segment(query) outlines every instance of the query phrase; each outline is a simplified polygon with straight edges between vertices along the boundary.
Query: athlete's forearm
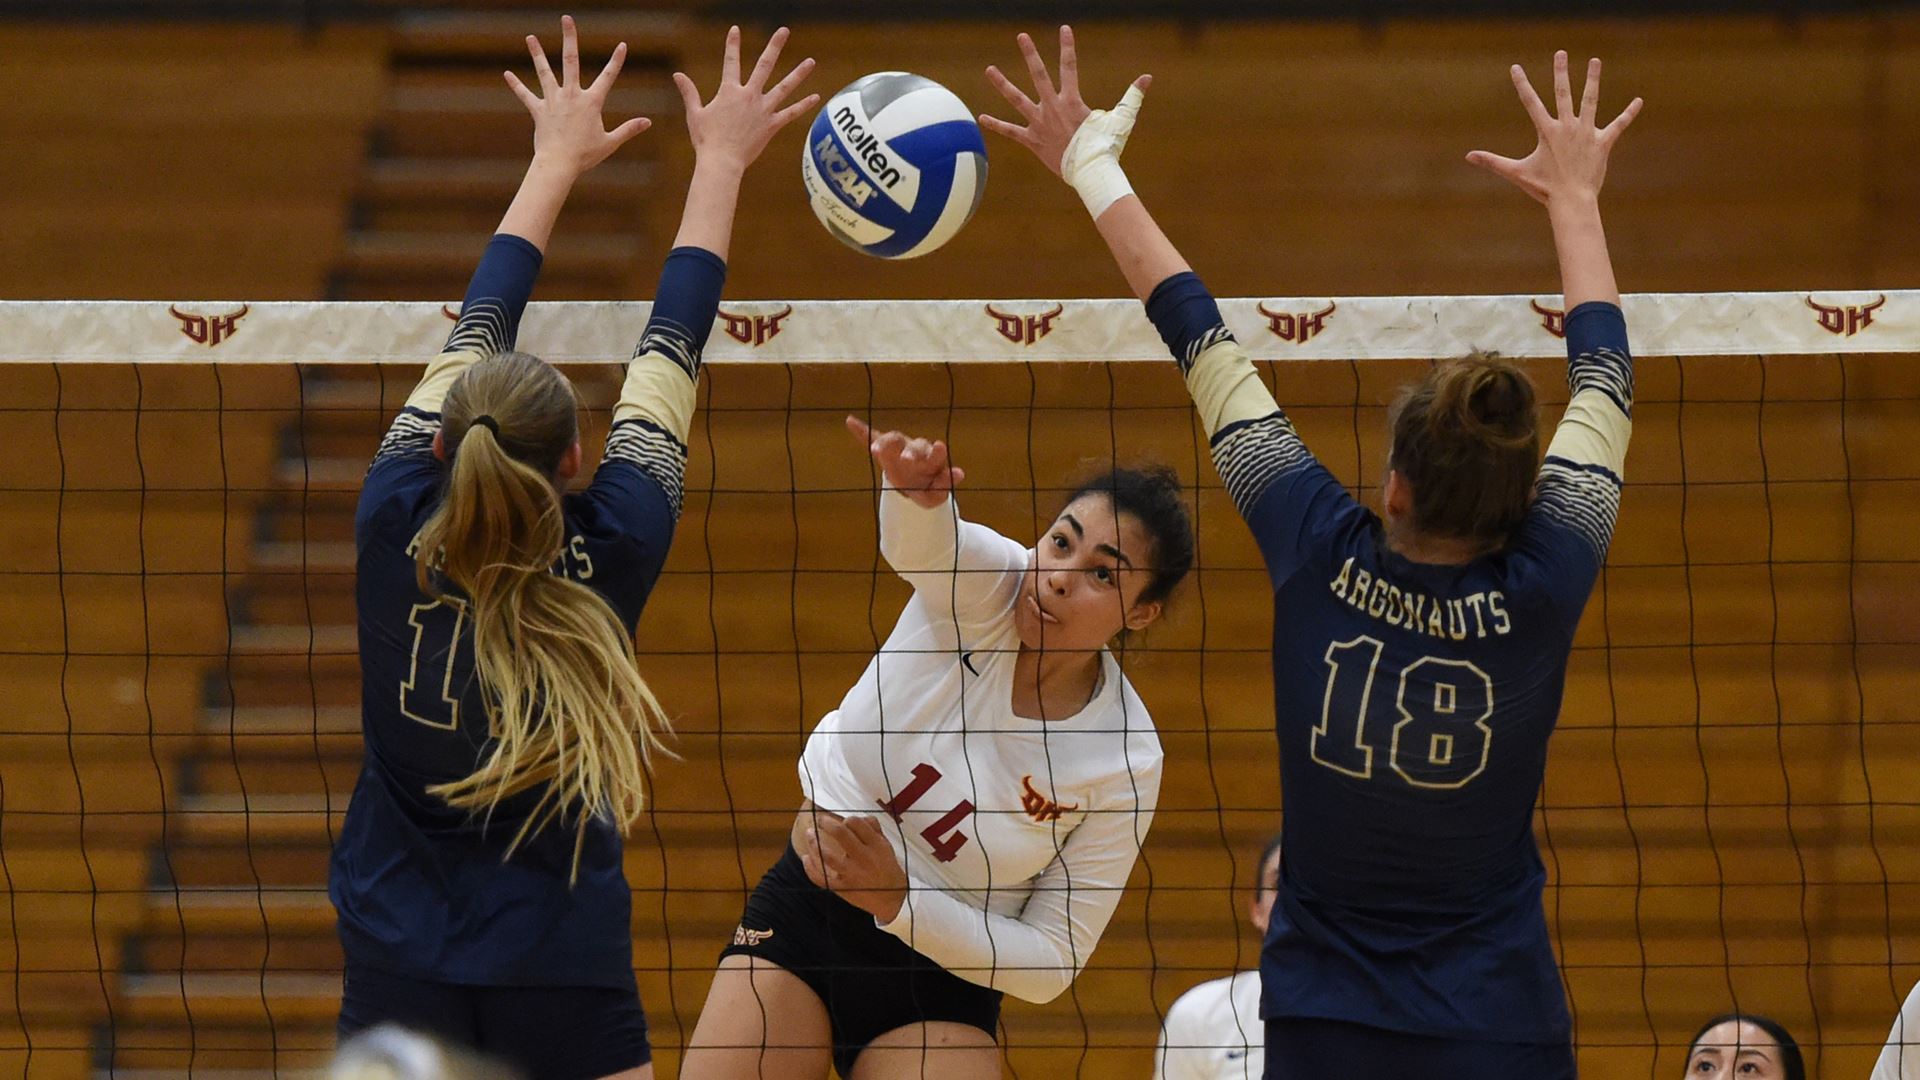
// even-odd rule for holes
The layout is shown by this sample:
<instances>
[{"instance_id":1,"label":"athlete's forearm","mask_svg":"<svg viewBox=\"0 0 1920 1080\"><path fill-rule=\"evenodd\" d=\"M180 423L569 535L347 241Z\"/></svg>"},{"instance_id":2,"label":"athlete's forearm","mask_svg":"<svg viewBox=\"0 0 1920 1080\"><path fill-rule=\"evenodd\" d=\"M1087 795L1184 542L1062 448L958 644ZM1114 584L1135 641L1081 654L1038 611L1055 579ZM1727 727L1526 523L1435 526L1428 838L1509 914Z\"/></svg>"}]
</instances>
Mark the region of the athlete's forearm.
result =
<instances>
[{"instance_id":1,"label":"athlete's forearm","mask_svg":"<svg viewBox=\"0 0 1920 1080\"><path fill-rule=\"evenodd\" d=\"M735 217L743 172L741 168L724 162L697 160L678 232L674 242L676 248L697 247L713 253L723 260L728 259L732 226Z\"/></svg>"},{"instance_id":2,"label":"athlete's forearm","mask_svg":"<svg viewBox=\"0 0 1920 1080\"><path fill-rule=\"evenodd\" d=\"M455 379L470 363L515 347L519 322L543 262L540 250L524 237L501 232L490 240L464 294L461 311L441 354L430 365L407 402L410 407L435 414Z\"/></svg>"},{"instance_id":3,"label":"athlete's forearm","mask_svg":"<svg viewBox=\"0 0 1920 1080\"><path fill-rule=\"evenodd\" d=\"M577 168L568 163L536 154L499 226L497 232L523 238L544 255L559 214L579 174Z\"/></svg>"},{"instance_id":4,"label":"athlete's forearm","mask_svg":"<svg viewBox=\"0 0 1920 1080\"><path fill-rule=\"evenodd\" d=\"M1190 270L1189 265L1155 221L1137 195L1127 195L1112 204L1096 219L1095 224L1132 291L1143 303L1149 299L1158 285L1169 277Z\"/></svg>"},{"instance_id":5,"label":"athlete's forearm","mask_svg":"<svg viewBox=\"0 0 1920 1080\"><path fill-rule=\"evenodd\" d=\"M1619 305L1620 299L1604 231L1597 195L1558 195L1548 202L1549 217L1559 264L1565 308L1570 311L1584 303L1597 301Z\"/></svg>"},{"instance_id":6,"label":"athlete's forearm","mask_svg":"<svg viewBox=\"0 0 1920 1080\"><path fill-rule=\"evenodd\" d=\"M878 926L960 978L1037 1004L1051 1001L1070 986L1080 969L1071 942L1021 919L988 913L948 894L935 885L911 878L907 900L893 921Z\"/></svg>"}]
</instances>

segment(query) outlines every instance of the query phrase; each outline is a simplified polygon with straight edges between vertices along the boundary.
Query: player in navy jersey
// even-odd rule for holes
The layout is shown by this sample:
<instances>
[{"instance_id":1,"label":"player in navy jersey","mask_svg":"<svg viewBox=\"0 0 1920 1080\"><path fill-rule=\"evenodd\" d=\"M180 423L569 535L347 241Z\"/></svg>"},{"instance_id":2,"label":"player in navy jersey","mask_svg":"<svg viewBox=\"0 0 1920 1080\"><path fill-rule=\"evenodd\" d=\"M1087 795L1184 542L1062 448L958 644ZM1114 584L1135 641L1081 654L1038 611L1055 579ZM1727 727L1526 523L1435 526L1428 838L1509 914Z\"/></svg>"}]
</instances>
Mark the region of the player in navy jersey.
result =
<instances>
[{"instance_id":1,"label":"player in navy jersey","mask_svg":"<svg viewBox=\"0 0 1920 1080\"><path fill-rule=\"evenodd\" d=\"M330 882L347 967L339 1034L393 1021L503 1058L536 1080L652 1076L650 1049L631 964L630 892L622 870L622 833L642 808L644 769L664 719L636 669L631 635L667 553L677 518L702 349L716 313L741 177L775 132L817 100L780 107L813 64L809 59L767 90L786 32L777 31L748 79L740 79L738 28L729 31L720 91L705 105L688 77L677 73L696 161L680 231L662 274L651 317L630 363L602 460L585 490L562 494L582 466L575 395L564 375L512 346L555 219L574 181L647 126L641 119L605 132L600 112L626 52L622 44L594 83L582 87L572 19L563 20L563 73L556 79L537 40L528 39L542 94L506 77L535 120L533 163L473 276L454 330L378 448L355 515L365 763L333 852Z\"/></svg>"},{"instance_id":2,"label":"player in navy jersey","mask_svg":"<svg viewBox=\"0 0 1920 1080\"><path fill-rule=\"evenodd\" d=\"M1273 664L1284 805L1282 875L1261 961L1268 1077L1552 1078L1574 1075L1569 1017L1540 902L1545 873L1530 829L1575 628L1611 541L1630 426L1633 369L1597 202L1610 150L1641 107L1637 100L1607 127L1596 126L1600 63L1590 62L1583 100L1576 110L1563 52L1555 57L1555 111L1548 112L1517 65L1511 75L1539 136L1535 151L1520 161L1478 152L1468 156L1546 204L1560 261L1572 400L1540 465L1532 385L1516 367L1483 357L1443 363L1403 392L1392 413L1390 461L1379 516L1351 496L1304 445L1222 320L1214 301L1132 192L1118 161L1150 79L1142 76L1113 111L1091 112L1079 93L1071 31L1061 28L1061 84L1056 90L1030 38L1019 38L1039 99L1032 100L991 67L988 76L1026 120L1025 127L983 116L983 124L1023 143L1074 187L1177 361L1209 434L1215 466L1262 549L1274 598Z\"/></svg>"}]
</instances>

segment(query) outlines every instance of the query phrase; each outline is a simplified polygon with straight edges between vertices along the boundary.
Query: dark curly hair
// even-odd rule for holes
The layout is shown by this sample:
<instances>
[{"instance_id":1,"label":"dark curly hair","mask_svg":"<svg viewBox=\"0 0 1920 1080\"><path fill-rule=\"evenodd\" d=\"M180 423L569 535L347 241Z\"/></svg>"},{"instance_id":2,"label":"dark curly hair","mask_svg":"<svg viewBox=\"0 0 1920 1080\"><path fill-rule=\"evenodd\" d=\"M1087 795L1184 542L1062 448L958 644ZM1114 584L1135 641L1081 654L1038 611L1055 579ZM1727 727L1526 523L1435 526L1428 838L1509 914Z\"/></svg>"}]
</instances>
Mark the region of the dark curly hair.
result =
<instances>
[{"instance_id":1,"label":"dark curly hair","mask_svg":"<svg viewBox=\"0 0 1920 1080\"><path fill-rule=\"evenodd\" d=\"M1190 572L1195 556L1195 539L1180 480L1171 467L1156 464L1112 469L1085 479L1066 499L1067 504L1091 493L1108 496L1117 513L1129 514L1140 522L1154 542L1150 581L1137 600L1148 603L1164 601Z\"/></svg>"}]
</instances>

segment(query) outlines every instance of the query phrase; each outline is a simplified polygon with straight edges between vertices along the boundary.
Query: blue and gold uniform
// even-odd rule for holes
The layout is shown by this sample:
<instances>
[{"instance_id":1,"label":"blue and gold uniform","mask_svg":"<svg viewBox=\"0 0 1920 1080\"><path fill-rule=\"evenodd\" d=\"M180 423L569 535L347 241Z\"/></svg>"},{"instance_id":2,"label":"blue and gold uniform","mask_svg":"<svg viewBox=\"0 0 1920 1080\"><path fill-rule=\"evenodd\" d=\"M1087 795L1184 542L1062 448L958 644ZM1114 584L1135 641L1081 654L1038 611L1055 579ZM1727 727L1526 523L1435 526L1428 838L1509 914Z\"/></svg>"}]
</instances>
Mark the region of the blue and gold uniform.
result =
<instances>
[{"instance_id":1,"label":"blue and gold uniform","mask_svg":"<svg viewBox=\"0 0 1920 1080\"><path fill-rule=\"evenodd\" d=\"M1199 279L1186 272L1160 283L1147 307L1181 367L1207 430L1216 467L1263 553L1274 597L1273 672L1284 812L1281 883L1262 957L1262 1014L1271 1024L1306 1020L1358 1026L1375 1047L1417 1048L1422 1041L1555 1048L1542 1059L1560 1064L1529 1076L1571 1074L1570 1021L1541 905L1544 871L1532 831L1532 815L1560 705L1572 638L1612 537L1630 425L1632 371L1622 314L1612 303L1583 303L1566 318L1571 402L1539 472L1535 499L1506 548L1462 565L1416 564L1388 549L1382 523L1314 458L1227 329Z\"/></svg>"},{"instance_id":2,"label":"blue and gold uniform","mask_svg":"<svg viewBox=\"0 0 1920 1080\"><path fill-rule=\"evenodd\" d=\"M342 1032L413 1009L416 1021L460 1039L452 1019L418 1014L429 985L468 988L567 988L608 991L633 1004L629 888L622 871L622 839L613 822L591 821L580 852L577 880L571 882L576 838L573 827L545 829L504 857L539 791L504 800L488 815L453 809L425 789L469 776L490 752L489 707L474 672L472 627L456 590L441 599L420 591L415 576L415 538L439 503L448 467L432 451L443 399L461 371L511 347L542 258L532 243L504 233L493 238L473 278L453 333L382 441L363 485L356 517L356 596L363 702L364 765L331 859L330 887L349 973ZM682 247L668 257L653 315L632 359L602 459L587 488L562 496L566 541L555 570L603 596L630 635L666 558L678 516L701 350L714 318L726 264L710 251ZM460 998L440 1013L480 1008ZM566 1042L550 1029L540 1036L554 1046ZM374 1001L365 983L387 987Z\"/></svg>"}]
</instances>

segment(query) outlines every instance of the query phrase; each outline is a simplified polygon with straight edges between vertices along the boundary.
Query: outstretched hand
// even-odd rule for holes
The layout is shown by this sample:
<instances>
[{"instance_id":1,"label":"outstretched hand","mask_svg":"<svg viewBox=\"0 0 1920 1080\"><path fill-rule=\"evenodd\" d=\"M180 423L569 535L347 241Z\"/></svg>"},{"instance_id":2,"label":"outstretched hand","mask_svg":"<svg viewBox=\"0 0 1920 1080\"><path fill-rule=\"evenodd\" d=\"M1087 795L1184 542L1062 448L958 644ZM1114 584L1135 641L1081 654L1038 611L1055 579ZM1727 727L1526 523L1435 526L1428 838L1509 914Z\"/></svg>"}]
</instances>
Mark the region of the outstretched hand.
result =
<instances>
[{"instance_id":1,"label":"outstretched hand","mask_svg":"<svg viewBox=\"0 0 1920 1080\"><path fill-rule=\"evenodd\" d=\"M535 160L550 161L576 175L589 171L652 124L648 118L634 118L607 132L602 115L609 93L623 65L628 46L619 42L608 62L590 86L581 87L577 30L572 16L562 16L562 75L556 79L539 38L528 34L526 41L542 93L536 95L511 70L504 73L507 84L533 116Z\"/></svg>"},{"instance_id":2,"label":"outstretched hand","mask_svg":"<svg viewBox=\"0 0 1920 1080\"><path fill-rule=\"evenodd\" d=\"M1507 180L1547 206L1560 198L1595 199L1603 185L1611 149L1642 109L1643 101L1637 97L1605 128L1596 125L1602 61L1590 59L1580 107L1574 110L1566 51L1558 51L1554 59L1555 111L1550 114L1520 65L1512 65L1511 76L1539 137L1535 149L1521 160L1476 150L1467 155L1467 161Z\"/></svg>"},{"instance_id":3,"label":"outstretched hand","mask_svg":"<svg viewBox=\"0 0 1920 1080\"><path fill-rule=\"evenodd\" d=\"M813 108L820 100L817 92L783 108L782 103L814 69L814 59L806 58L769 90L768 85L790 32L783 26L773 34L749 75L742 80L740 55L741 33L738 25L729 29L726 39L720 83L712 98L703 104L696 83L682 71L672 76L686 107L688 128L697 158L743 171L762 153L774 135L794 119Z\"/></svg>"},{"instance_id":4,"label":"outstretched hand","mask_svg":"<svg viewBox=\"0 0 1920 1080\"><path fill-rule=\"evenodd\" d=\"M984 113L978 117L981 126L1026 146L1057 176L1063 175L1063 158L1075 134L1093 111L1084 101L1079 85L1077 52L1072 27L1063 25L1059 31L1059 84L1057 89L1031 37L1023 32L1017 38L1035 91L1032 99L995 66L986 67L986 78L1027 123L1021 126ZM1143 92L1151 84L1152 76L1143 74L1131 85Z\"/></svg>"},{"instance_id":5,"label":"outstretched hand","mask_svg":"<svg viewBox=\"0 0 1920 1080\"><path fill-rule=\"evenodd\" d=\"M848 416L845 421L849 431L864 444L880 467L889 485L922 507L935 508L944 503L955 486L964 480L964 470L950 465L948 449L944 442L911 437L897 431L875 433L872 427L854 416Z\"/></svg>"}]
</instances>

